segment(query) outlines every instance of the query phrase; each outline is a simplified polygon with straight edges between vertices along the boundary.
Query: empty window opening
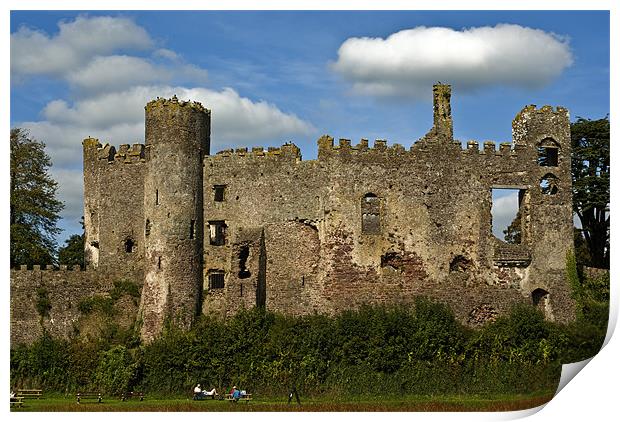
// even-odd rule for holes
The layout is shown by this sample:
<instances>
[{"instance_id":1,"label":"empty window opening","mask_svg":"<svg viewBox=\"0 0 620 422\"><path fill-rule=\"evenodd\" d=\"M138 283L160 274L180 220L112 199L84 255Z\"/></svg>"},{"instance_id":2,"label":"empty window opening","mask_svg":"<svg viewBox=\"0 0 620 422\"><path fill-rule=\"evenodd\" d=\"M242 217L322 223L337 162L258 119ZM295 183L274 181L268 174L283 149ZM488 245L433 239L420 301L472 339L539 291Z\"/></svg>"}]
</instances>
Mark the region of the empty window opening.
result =
<instances>
[{"instance_id":1,"label":"empty window opening","mask_svg":"<svg viewBox=\"0 0 620 422\"><path fill-rule=\"evenodd\" d=\"M224 287L224 279L225 275L223 271L214 271L209 274L209 289L223 289Z\"/></svg>"},{"instance_id":2,"label":"empty window opening","mask_svg":"<svg viewBox=\"0 0 620 422\"><path fill-rule=\"evenodd\" d=\"M97 241L93 241L89 244L92 244L90 245L96 248L99 249L99 242Z\"/></svg>"},{"instance_id":3,"label":"empty window opening","mask_svg":"<svg viewBox=\"0 0 620 422\"><path fill-rule=\"evenodd\" d=\"M190 229L189 238L192 239L194 238L195 232L195 220L192 219L190 222Z\"/></svg>"},{"instance_id":4,"label":"empty window opening","mask_svg":"<svg viewBox=\"0 0 620 422\"><path fill-rule=\"evenodd\" d=\"M238 275L240 279L250 278L251 274L247 267L247 260L249 256L250 250L248 244L241 247L238 255L239 259L239 273Z\"/></svg>"},{"instance_id":5,"label":"empty window opening","mask_svg":"<svg viewBox=\"0 0 620 422\"><path fill-rule=\"evenodd\" d=\"M558 166L559 146L553 139L547 138L540 143L538 149L538 164L541 166L548 166L553 167Z\"/></svg>"},{"instance_id":6,"label":"empty window opening","mask_svg":"<svg viewBox=\"0 0 620 422\"><path fill-rule=\"evenodd\" d=\"M129 238L127 238L124 243L125 252L128 253L132 253L134 250L134 243L133 239Z\"/></svg>"},{"instance_id":7,"label":"empty window opening","mask_svg":"<svg viewBox=\"0 0 620 422\"><path fill-rule=\"evenodd\" d=\"M449 272L468 272L471 268L472 264L470 260L462 255L456 255L450 263Z\"/></svg>"},{"instance_id":8,"label":"empty window opening","mask_svg":"<svg viewBox=\"0 0 620 422\"><path fill-rule=\"evenodd\" d=\"M225 244L226 229L226 225L224 221L209 221L210 237L210 245L220 246Z\"/></svg>"},{"instance_id":9,"label":"empty window opening","mask_svg":"<svg viewBox=\"0 0 620 422\"><path fill-rule=\"evenodd\" d=\"M147 219L145 223L145 236L149 237L148 236L150 235L151 227L151 223L149 219Z\"/></svg>"},{"instance_id":10,"label":"empty window opening","mask_svg":"<svg viewBox=\"0 0 620 422\"><path fill-rule=\"evenodd\" d=\"M381 256L381 268L388 268L393 270L398 271L402 269L403 262L403 258L399 253L395 252L388 252Z\"/></svg>"},{"instance_id":11,"label":"empty window opening","mask_svg":"<svg viewBox=\"0 0 620 422\"><path fill-rule=\"evenodd\" d=\"M374 193L367 193L362 199L361 207L362 219L362 234L378 234L381 232L380 213L380 199Z\"/></svg>"},{"instance_id":12,"label":"empty window opening","mask_svg":"<svg viewBox=\"0 0 620 422\"><path fill-rule=\"evenodd\" d=\"M540 185L541 191L543 195L555 195L558 191L558 181L557 177L551 174L546 174L540 181Z\"/></svg>"},{"instance_id":13,"label":"empty window opening","mask_svg":"<svg viewBox=\"0 0 620 422\"><path fill-rule=\"evenodd\" d=\"M497 189L492 189L492 206L491 210L492 218L492 232L495 237L511 244L519 244L522 242L523 222L522 218L523 208L523 200L525 196L526 190L522 189L502 188Z\"/></svg>"},{"instance_id":14,"label":"empty window opening","mask_svg":"<svg viewBox=\"0 0 620 422\"><path fill-rule=\"evenodd\" d=\"M158 189L156 189L155 196L155 204L158 205L159 205L159 193Z\"/></svg>"},{"instance_id":15,"label":"empty window opening","mask_svg":"<svg viewBox=\"0 0 620 422\"><path fill-rule=\"evenodd\" d=\"M224 185L215 185L213 186L214 192L214 201L217 202L223 202L225 198L225 190L226 186Z\"/></svg>"},{"instance_id":16,"label":"empty window opening","mask_svg":"<svg viewBox=\"0 0 620 422\"><path fill-rule=\"evenodd\" d=\"M240 284L240 297L243 297L243 286L244 285Z\"/></svg>"}]
</instances>

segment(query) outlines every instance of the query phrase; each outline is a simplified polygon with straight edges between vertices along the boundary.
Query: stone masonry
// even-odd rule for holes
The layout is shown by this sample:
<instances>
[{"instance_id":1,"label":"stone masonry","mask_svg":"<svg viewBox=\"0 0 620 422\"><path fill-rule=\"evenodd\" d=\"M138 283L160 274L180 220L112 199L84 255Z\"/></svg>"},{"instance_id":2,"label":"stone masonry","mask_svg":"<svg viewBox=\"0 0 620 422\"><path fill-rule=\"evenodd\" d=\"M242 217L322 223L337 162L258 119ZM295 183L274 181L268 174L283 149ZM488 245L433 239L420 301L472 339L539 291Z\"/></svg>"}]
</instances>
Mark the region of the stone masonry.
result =
<instances>
[{"instance_id":1,"label":"stone masonry","mask_svg":"<svg viewBox=\"0 0 620 422\"><path fill-rule=\"evenodd\" d=\"M145 144L121 145L118 150L93 138L84 139L84 205L87 271L76 272L56 289L78 290L84 285L94 288L77 274L104 280L115 277L131 278L142 286L142 297L136 317L146 342L157 336L166 320L187 328L200 313L223 316L254 305L293 315L316 313L332 314L367 303L411 303L416 296L426 296L451 305L458 319L472 326L481 325L506 312L514 302L528 303L541 308L548 319L566 323L574 318L574 307L565 273L566 254L573 249L569 111L563 108L526 106L513 120L513 143L496 143L468 141L466 149L453 136L449 85L434 85L434 128L409 148L377 139L371 148L365 138L357 145L323 135L318 141L318 160L304 160L294 143L275 148L243 148L210 154L210 112L197 103L160 99L147 103ZM492 235L492 189L519 189L520 243L506 243ZM29 317L13 305L24 299L17 283L33 286L46 282L40 275L55 272L22 270L12 270L12 327ZM14 329L11 341L25 340Z\"/></svg>"}]
</instances>

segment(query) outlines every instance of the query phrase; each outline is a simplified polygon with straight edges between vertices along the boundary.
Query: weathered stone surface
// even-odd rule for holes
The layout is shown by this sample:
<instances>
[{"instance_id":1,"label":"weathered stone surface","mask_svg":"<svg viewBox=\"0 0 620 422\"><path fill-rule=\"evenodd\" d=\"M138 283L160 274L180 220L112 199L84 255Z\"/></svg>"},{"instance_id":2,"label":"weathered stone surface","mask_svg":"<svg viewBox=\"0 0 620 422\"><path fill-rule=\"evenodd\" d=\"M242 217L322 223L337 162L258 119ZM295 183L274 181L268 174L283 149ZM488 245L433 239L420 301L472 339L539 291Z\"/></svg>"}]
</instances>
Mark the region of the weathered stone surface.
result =
<instances>
[{"instance_id":1,"label":"weathered stone surface","mask_svg":"<svg viewBox=\"0 0 620 422\"><path fill-rule=\"evenodd\" d=\"M168 318L187 328L197 312L225 316L256 304L289 314L334 313L366 303L409 303L421 294L449 304L462 322L478 326L506 312L515 301L542 307L548 318L564 322L574 318L574 308L565 274L565 255L573 248L572 227L569 115L564 108L526 106L513 120L513 141L496 147L494 142L469 141L465 149L453 137L449 85L434 86L434 128L408 149L378 139L371 148L365 138L357 145L325 135L318 140L318 159L304 161L297 146L240 148L209 155L210 112L195 103L159 99L146 106L146 145L121 146L118 151L91 138L84 141L86 253L89 270L78 274L96 273L99 281L127 274L144 281L140 313L143 339L151 340ZM520 188L521 244L508 244L491 235L491 209L493 188ZM87 282L81 274L68 281L66 289L77 289ZM14 324L35 324L22 313L13 313ZM553 180L554 189L540 187L542 179ZM28 279L28 270L12 282Z\"/></svg>"}]
</instances>

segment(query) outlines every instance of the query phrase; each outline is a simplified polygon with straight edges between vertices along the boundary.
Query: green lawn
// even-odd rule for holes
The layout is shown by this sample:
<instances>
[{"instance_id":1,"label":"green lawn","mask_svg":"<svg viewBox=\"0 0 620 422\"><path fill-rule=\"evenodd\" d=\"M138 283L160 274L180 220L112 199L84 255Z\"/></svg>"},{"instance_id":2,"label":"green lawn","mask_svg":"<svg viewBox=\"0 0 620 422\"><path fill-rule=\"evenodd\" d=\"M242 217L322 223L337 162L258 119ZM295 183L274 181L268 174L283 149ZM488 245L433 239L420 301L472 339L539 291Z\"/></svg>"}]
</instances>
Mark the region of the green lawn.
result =
<instances>
[{"instance_id":1,"label":"green lawn","mask_svg":"<svg viewBox=\"0 0 620 422\"><path fill-rule=\"evenodd\" d=\"M57 411L68 412L91 411L116 412L144 411L142 412L161 411L183 412L190 411L319 411L327 412L346 411L508 411L525 409L539 406L549 401L554 393L545 392L536 394L505 396L415 396L393 397L354 397L347 401L327 397L313 398L301 398L301 407L295 404L287 405L286 398L256 398L248 403L232 403L225 400L210 400L194 401L186 397L168 398L151 398L147 396L143 402L134 399L124 402L116 398L104 398L103 403L90 400L77 404L74 396L51 396L40 399L27 399L23 408L10 408L16 412L52 412Z\"/></svg>"}]
</instances>

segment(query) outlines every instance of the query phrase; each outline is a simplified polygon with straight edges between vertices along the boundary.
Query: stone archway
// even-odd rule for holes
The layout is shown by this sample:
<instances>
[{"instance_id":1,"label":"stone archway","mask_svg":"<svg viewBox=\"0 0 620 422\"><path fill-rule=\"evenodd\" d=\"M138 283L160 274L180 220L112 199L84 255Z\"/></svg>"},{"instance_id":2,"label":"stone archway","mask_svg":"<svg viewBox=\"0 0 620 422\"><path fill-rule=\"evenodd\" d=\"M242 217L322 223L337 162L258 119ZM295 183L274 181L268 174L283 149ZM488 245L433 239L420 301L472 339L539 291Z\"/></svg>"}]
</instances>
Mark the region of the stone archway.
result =
<instances>
[{"instance_id":1,"label":"stone archway","mask_svg":"<svg viewBox=\"0 0 620 422\"><path fill-rule=\"evenodd\" d=\"M532 302L533 306L540 310L548 321L553 321L553 315L551 305L550 297L550 293L546 290L542 288L536 288L531 294Z\"/></svg>"}]
</instances>

